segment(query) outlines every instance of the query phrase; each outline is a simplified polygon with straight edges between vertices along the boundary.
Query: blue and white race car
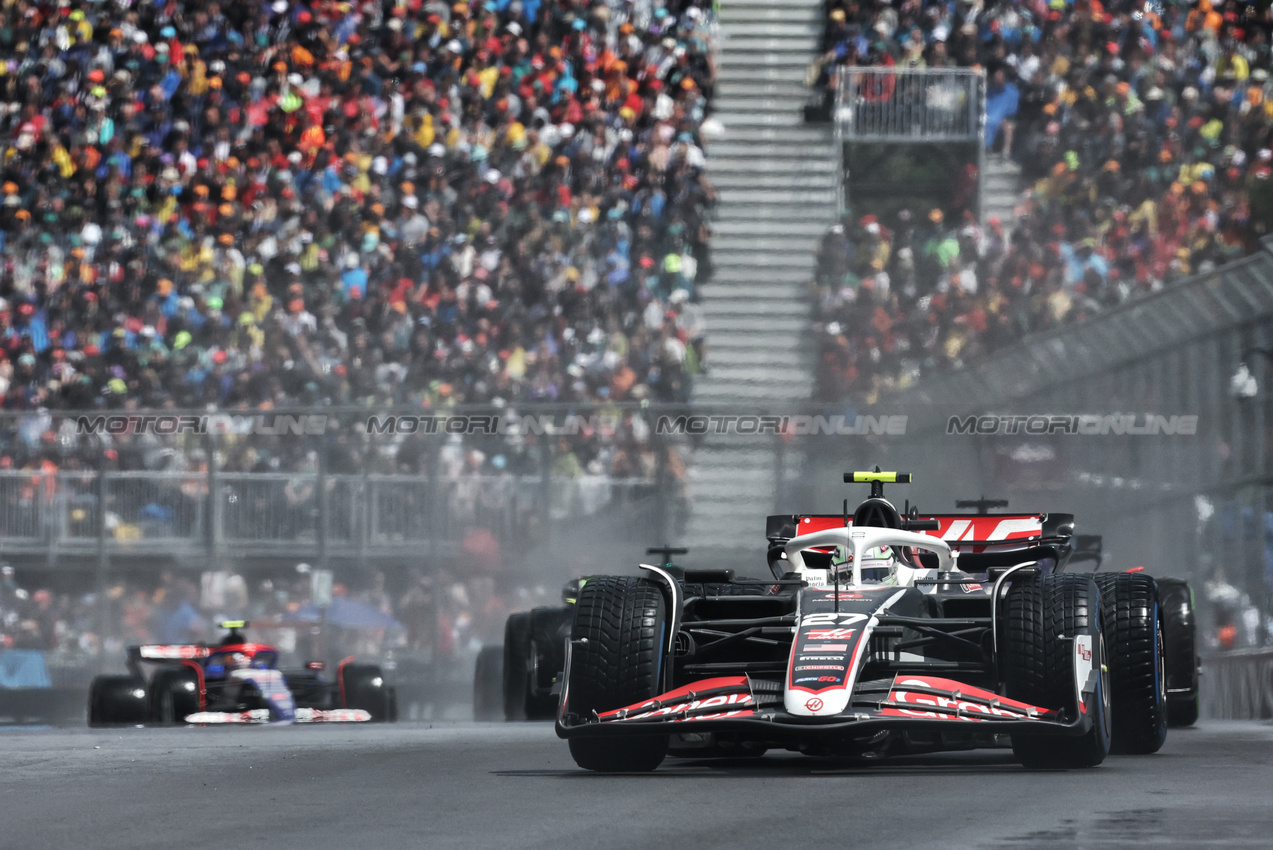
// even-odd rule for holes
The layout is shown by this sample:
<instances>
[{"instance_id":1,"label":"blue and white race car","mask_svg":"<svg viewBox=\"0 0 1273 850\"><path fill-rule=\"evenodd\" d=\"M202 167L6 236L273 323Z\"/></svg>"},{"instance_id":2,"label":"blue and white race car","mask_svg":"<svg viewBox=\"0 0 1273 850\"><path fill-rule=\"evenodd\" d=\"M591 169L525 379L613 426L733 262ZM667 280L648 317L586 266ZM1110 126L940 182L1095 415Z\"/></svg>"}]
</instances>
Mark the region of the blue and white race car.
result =
<instances>
[{"instance_id":1,"label":"blue and white race car","mask_svg":"<svg viewBox=\"0 0 1273 850\"><path fill-rule=\"evenodd\" d=\"M349 657L338 665L334 681L322 678L323 663L311 662L299 670L279 670L277 648L245 640L242 631L249 625L244 621L226 621L219 624L230 631L217 645L141 645L128 648L129 676L97 676L90 687L89 724L93 726L146 724L151 725L292 722L347 722L390 721L396 719L396 695L377 665L357 664Z\"/></svg>"}]
</instances>

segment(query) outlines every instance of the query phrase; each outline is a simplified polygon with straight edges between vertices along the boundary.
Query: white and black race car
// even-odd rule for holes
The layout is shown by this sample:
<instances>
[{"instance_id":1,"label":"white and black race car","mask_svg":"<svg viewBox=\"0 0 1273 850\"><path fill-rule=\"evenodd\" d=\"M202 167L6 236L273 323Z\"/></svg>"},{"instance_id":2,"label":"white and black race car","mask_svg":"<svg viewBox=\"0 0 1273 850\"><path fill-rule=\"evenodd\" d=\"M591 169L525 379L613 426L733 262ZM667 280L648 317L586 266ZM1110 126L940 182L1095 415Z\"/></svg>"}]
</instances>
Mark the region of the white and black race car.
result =
<instances>
[{"instance_id":1,"label":"white and black race car","mask_svg":"<svg viewBox=\"0 0 1273 850\"><path fill-rule=\"evenodd\" d=\"M884 482L908 483L910 475L875 471L845 474L845 481L871 483L871 494L852 514L769 517L767 533L773 580L735 579L731 571L694 571L642 565L645 576L593 576L584 585L575 608L556 726L581 768L604 771L652 770L674 749L677 754L756 754L775 747L812 754L871 756L995 745L1010 739L1015 756L1028 767L1081 768L1099 765L1113 746L1127 753L1154 753L1164 742L1168 721L1162 620L1155 580L1142 572L1116 574L1114 580L1062 571L1074 548L1072 514L902 514L882 496Z\"/></svg>"}]
</instances>

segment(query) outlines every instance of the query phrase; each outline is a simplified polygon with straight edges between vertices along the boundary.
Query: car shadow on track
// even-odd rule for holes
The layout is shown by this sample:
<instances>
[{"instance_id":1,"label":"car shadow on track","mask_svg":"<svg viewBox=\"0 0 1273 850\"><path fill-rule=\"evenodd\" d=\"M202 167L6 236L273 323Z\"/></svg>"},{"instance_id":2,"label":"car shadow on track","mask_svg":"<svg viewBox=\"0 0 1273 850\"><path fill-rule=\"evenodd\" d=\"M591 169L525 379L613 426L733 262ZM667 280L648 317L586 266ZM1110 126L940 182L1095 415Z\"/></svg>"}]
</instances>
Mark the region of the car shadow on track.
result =
<instances>
[{"instance_id":1,"label":"car shadow on track","mask_svg":"<svg viewBox=\"0 0 1273 850\"><path fill-rule=\"evenodd\" d=\"M653 772L600 774L581 769L505 770L491 771L494 775L506 777L554 777L569 778L609 776L667 778L689 777L700 778L705 774L739 777L885 775L928 776L961 775L995 775L1023 769L1010 752L1005 753L980 751L976 753L952 753L872 759L852 758L819 758L790 754L775 754L754 758L722 759L670 759Z\"/></svg>"}]
</instances>

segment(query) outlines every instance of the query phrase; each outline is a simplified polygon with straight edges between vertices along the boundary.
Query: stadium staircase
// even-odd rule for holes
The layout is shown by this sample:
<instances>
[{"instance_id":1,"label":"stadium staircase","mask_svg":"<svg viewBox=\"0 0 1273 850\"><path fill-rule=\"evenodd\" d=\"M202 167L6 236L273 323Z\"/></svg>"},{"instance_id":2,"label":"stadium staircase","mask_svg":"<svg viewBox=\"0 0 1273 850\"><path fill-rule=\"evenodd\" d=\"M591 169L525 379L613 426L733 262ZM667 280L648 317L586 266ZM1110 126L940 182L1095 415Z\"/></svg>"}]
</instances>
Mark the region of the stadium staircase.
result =
<instances>
[{"instance_id":1,"label":"stadium staircase","mask_svg":"<svg viewBox=\"0 0 1273 850\"><path fill-rule=\"evenodd\" d=\"M716 116L725 132L708 146L709 176L719 195L713 238L714 279L700 289L706 321L708 373L697 380L693 397L697 410L725 404L738 412L793 412L810 398L813 369L809 291L817 241L836 216L837 159L830 125L805 125L802 111L810 93L803 80L822 31L821 0L726 0L719 9L722 33L717 52ZM686 527L685 543L700 548L738 547L762 552L763 518L775 505L776 439L770 436L709 435L694 453L690 467L690 496L693 512ZM786 458L788 470L797 468L798 459Z\"/></svg>"},{"instance_id":2,"label":"stadium staircase","mask_svg":"<svg viewBox=\"0 0 1273 850\"><path fill-rule=\"evenodd\" d=\"M1019 202L1022 188L1021 166L1015 162L988 155L984 167L982 218L983 225L992 217L998 217L1008 227L1015 221L1015 209Z\"/></svg>"}]
</instances>

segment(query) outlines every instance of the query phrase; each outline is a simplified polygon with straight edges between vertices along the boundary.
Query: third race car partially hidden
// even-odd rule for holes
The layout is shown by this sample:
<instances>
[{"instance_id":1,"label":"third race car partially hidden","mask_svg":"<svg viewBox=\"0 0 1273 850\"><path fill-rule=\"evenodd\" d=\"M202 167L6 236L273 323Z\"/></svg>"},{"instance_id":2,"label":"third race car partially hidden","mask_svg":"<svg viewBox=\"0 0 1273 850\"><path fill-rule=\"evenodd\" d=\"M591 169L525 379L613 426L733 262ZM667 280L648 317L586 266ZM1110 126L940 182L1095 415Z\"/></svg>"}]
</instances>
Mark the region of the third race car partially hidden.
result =
<instances>
[{"instance_id":1,"label":"third race car partially hidden","mask_svg":"<svg viewBox=\"0 0 1273 850\"><path fill-rule=\"evenodd\" d=\"M503 644L483 646L476 659L474 683L474 716L476 720L549 721L555 719L558 704L559 684L565 656L565 642L569 636L576 600L586 579L575 578L563 585L561 606L543 606L510 615L506 620ZM665 546L647 548L646 553L661 555L665 566L676 568L669 559L674 555L685 555L688 549Z\"/></svg>"},{"instance_id":2,"label":"third race car partially hidden","mask_svg":"<svg viewBox=\"0 0 1273 850\"><path fill-rule=\"evenodd\" d=\"M556 729L581 767L603 771L651 770L661 764L670 746L701 741L712 755L728 744L753 753L776 747L812 754L871 756L995 745L1010 740L1015 755L1027 767L1082 768L1101 764L1114 742L1127 752L1153 752L1167 731L1160 624L1154 579L1139 573L1121 574L1105 591L1117 604L1109 606L1095 577L1061 571L1073 548L1073 517L1068 514L902 514L882 496L884 482L908 483L910 475L875 471L846 474L844 480L871 484L871 495L850 515L770 517L767 531L772 579L735 579L731 571L707 572L641 565L647 576L591 576L579 595L568 648ZM1136 647L1132 662L1111 666L1112 657ZM754 590L720 592L737 584Z\"/></svg>"}]
</instances>

